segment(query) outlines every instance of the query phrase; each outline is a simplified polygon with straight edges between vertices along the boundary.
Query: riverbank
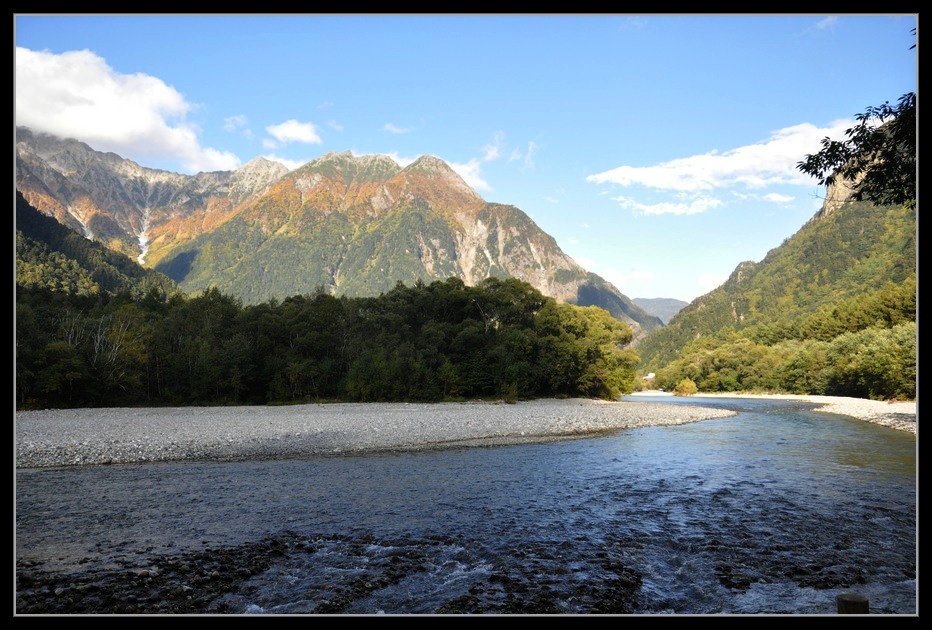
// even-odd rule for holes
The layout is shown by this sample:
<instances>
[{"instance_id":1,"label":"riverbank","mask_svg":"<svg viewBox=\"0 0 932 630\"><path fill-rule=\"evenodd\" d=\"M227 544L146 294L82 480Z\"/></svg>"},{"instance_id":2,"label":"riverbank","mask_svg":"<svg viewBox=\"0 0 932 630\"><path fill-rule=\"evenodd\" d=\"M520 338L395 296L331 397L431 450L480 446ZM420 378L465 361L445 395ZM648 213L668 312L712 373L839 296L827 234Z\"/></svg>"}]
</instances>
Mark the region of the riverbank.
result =
<instances>
[{"instance_id":1,"label":"riverbank","mask_svg":"<svg viewBox=\"0 0 932 630\"><path fill-rule=\"evenodd\" d=\"M741 410L739 416L673 428L625 431L597 439L505 448L459 448L442 452L354 457L315 457L222 463L200 462L16 470L15 614L546 614L822 614L834 612L835 596L852 589L870 599L872 614L916 613L916 454L914 437L838 416L810 413L811 403L758 400L644 399L651 408L707 405ZM549 404L577 422L591 411L636 408L630 403L541 401L532 405L476 404L433 406L433 418L474 417L477 406L494 407L486 412L524 416ZM406 405L366 405L412 415ZM316 405L291 409L313 415Z\"/></svg>"},{"instance_id":2,"label":"riverbank","mask_svg":"<svg viewBox=\"0 0 932 630\"><path fill-rule=\"evenodd\" d=\"M192 460L227 461L420 450L540 442L583 437L630 428L681 424L736 415L733 411L678 404L638 402L610 402L582 399L528 401L514 404L483 402L424 404L391 403L348 403L261 407L112 408L27 411L16 414L16 468L32 468Z\"/></svg>"},{"instance_id":3,"label":"riverbank","mask_svg":"<svg viewBox=\"0 0 932 630\"><path fill-rule=\"evenodd\" d=\"M693 397L714 398L718 397L733 398L750 398L799 401L817 403L821 405L813 410L853 417L865 421L917 434L918 424L917 401L881 401L857 398L813 395L767 394L734 394L730 393L714 394L701 393Z\"/></svg>"}]
</instances>

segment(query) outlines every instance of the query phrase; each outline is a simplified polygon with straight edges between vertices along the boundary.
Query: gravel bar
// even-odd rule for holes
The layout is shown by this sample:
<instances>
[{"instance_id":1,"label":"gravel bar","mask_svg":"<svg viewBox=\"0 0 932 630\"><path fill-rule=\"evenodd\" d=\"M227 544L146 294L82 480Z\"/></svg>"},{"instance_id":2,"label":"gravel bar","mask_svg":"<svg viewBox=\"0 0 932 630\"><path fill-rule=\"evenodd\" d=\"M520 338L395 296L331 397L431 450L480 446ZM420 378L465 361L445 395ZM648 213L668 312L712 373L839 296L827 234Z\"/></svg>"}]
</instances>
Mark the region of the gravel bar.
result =
<instances>
[{"instance_id":1,"label":"gravel bar","mask_svg":"<svg viewBox=\"0 0 932 630\"><path fill-rule=\"evenodd\" d=\"M794 400L819 404L814 410L848 416L899 430L917 433L918 425L918 410L916 401L882 401L858 398L814 395L718 394L697 394L696 397L758 398L763 399Z\"/></svg>"},{"instance_id":2,"label":"gravel bar","mask_svg":"<svg viewBox=\"0 0 932 630\"><path fill-rule=\"evenodd\" d=\"M15 420L16 468L33 468L192 460L228 461L326 455L347 455L378 452L498 445L577 438L636 427L679 424L737 415L734 411L694 406L648 402L607 402L581 399L523 401L516 404L483 402L420 404L392 403L309 404L289 406L61 409L17 412Z\"/></svg>"}]
</instances>

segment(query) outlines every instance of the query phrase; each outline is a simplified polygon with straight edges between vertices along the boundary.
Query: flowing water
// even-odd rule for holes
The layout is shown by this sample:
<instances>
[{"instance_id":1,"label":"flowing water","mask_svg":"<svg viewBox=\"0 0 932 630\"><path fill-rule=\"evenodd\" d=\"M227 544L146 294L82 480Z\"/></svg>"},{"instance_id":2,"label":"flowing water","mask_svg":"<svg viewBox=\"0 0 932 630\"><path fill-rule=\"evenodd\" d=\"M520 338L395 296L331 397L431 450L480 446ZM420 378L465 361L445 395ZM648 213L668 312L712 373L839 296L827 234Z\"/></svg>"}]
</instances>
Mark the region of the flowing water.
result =
<instances>
[{"instance_id":1,"label":"flowing water","mask_svg":"<svg viewBox=\"0 0 932 630\"><path fill-rule=\"evenodd\" d=\"M836 595L851 591L869 597L872 613L917 615L917 436L840 416L811 412L812 404L772 400L663 398L657 401L725 407L741 412L736 417L677 426L631 429L607 436L542 444L381 455L227 463L177 463L17 471L16 549L19 561L64 576L150 566L160 558L208 557L237 550L269 548L266 560L211 602L207 611L254 614L490 612L685 614L834 614Z\"/></svg>"}]
</instances>

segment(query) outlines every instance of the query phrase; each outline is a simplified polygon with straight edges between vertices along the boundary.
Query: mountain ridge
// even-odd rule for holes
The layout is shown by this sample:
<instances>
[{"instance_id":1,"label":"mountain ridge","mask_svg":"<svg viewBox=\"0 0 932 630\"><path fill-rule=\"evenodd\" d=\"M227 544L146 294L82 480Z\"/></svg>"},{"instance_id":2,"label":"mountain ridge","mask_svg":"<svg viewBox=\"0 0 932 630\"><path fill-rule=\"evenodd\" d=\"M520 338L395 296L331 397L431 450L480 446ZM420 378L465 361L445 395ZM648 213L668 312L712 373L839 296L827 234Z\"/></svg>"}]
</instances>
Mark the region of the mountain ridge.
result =
<instances>
[{"instance_id":1,"label":"mountain ridge","mask_svg":"<svg viewBox=\"0 0 932 630\"><path fill-rule=\"evenodd\" d=\"M143 268L129 258L100 244L87 239L31 206L18 191L15 206L17 246L16 251L16 287L48 289L74 295L91 296L104 293L115 294L126 291L138 298L153 289L163 297L178 291L178 286L166 276L154 270Z\"/></svg>"},{"instance_id":2,"label":"mountain ridge","mask_svg":"<svg viewBox=\"0 0 932 630\"><path fill-rule=\"evenodd\" d=\"M184 291L195 292L213 285L249 303L322 289L337 295L376 295L397 284L457 277L472 285L489 276L524 279L544 293L564 302L606 305L612 315L632 326L637 340L662 324L608 282L578 265L518 207L487 202L442 160L425 154L403 168L388 156L330 152L291 171L260 158L237 169L189 176L146 168L113 154L100 154L86 144L17 128L17 185L31 204L64 224L171 276Z\"/></svg>"},{"instance_id":3,"label":"mountain ridge","mask_svg":"<svg viewBox=\"0 0 932 630\"><path fill-rule=\"evenodd\" d=\"M768 252L762 261L741 261L721 286L694 300L675 315L664 328L650 335L639 344L643 370L658 371L677 357L689 344L701 339L742 335L768 343L801 337L799 329L813 326L806 318L828 317L837 319L854 305L882 292L889 283L908 291L908 284L916 272L916 212L901 206L878 206L868 202L842 201L844 190L835 188L823 207L793 235Z\"/></svg>"},{"instance_id":4,"label":"mountain ridge","mask_svg":"<svg viewBox=\"0 0 932 630\"><path fill-rule=\"evenodd\" d=\"M650 314L659 317L663 322L666 325L673 316L689 304L689 302L672 298L633 298L633 302Z\"/></svg>"}]
</instances>

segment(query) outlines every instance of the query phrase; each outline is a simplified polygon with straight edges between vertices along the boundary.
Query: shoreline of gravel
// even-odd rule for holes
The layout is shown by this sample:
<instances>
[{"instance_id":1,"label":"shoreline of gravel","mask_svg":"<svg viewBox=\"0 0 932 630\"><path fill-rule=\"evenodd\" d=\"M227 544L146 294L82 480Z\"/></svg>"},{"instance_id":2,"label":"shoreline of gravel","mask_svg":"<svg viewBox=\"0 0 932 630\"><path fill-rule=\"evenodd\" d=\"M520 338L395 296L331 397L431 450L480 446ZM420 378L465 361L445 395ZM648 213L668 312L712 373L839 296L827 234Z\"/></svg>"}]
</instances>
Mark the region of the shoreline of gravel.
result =
<instances>
[{"instance_id":1,"label":"shoreline of gravel","mask_svg":"<svg viewBox=\"0 0 932 630\"><path fill-rule=\"evenodd\" d=\"M696 398L751 398L808 402L819 404L812 410L853 417L860 420L916 434L918 427L917 401L884 401L847 397L814 395L772 394L724 394L695 394Z\"/></svg>"},{"instance_id":2,"label":"shoreline of gravel","mask_svg":"<svg viewBox=\"0 0 932 630\"><path fill-rule=\"evenodd\" d=\"M543 442L584 437L636 427L674 425L737 415L731 410L686 405L628 401L610 402L582 399L538 400L508 404L496 402L436 403L345 403L250 407L113 408L25 411L16 413L16 468L36 468L197 460L218 461L345 455Z\"/></svg>"}]
</instances>

